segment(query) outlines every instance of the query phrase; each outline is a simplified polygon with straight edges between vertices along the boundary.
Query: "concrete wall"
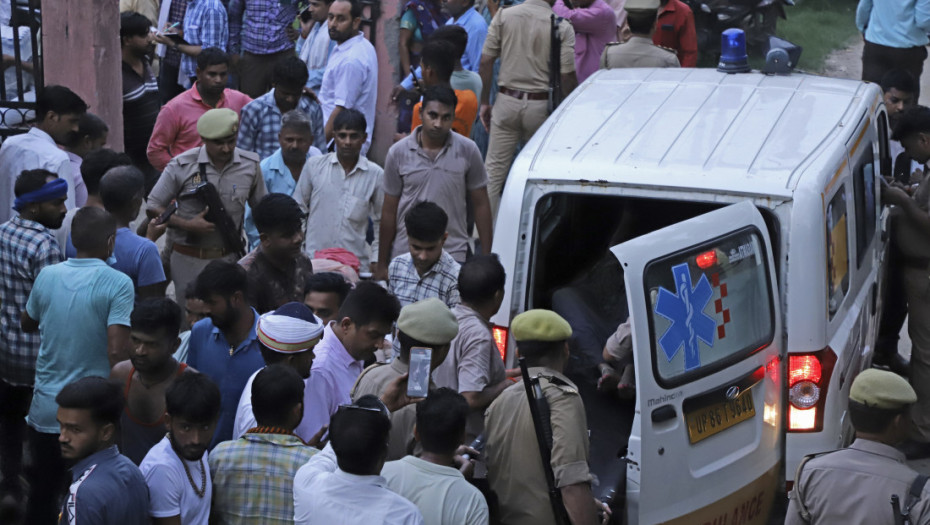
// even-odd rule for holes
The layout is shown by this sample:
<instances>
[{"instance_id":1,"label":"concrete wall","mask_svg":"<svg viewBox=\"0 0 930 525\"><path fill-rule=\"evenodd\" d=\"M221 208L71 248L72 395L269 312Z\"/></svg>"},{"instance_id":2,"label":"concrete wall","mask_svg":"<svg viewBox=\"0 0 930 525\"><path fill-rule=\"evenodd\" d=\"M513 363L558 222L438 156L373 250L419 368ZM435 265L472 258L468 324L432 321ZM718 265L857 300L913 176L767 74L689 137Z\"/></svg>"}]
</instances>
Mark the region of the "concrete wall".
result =
<instances>
[{"instance_id":1,"label":"concrete wall","mask_svg":"<svg viewBox=\"0 0 930 525\"><path fill-rule=\"evenodd\" d=\"M377 110L374 133L368 157L383 166L383 162L388 150L393 142L393 137L396 127L397 108L391 103L390 92L398 83L399 58L397 48L398 37L399 15L398 9L402 7L405 0L383 0L381 4L381 16L377 22L375 44L379 65Z\"/></svg>"},{"instance_id":2,"label":"concrete wall","mask_svg":"<svg viewBox=\"0 0 930 525\"><path fill-rule=\"evenodd\" d=\"M42 5L42 38L45 85L59 84L69 87L84 99L90 107L90 111L101 117L110 127L108 146L120 152L123 148L121 57L119 35L119 9L116 0L43 0Z\"/></svg>"}]
</instances>

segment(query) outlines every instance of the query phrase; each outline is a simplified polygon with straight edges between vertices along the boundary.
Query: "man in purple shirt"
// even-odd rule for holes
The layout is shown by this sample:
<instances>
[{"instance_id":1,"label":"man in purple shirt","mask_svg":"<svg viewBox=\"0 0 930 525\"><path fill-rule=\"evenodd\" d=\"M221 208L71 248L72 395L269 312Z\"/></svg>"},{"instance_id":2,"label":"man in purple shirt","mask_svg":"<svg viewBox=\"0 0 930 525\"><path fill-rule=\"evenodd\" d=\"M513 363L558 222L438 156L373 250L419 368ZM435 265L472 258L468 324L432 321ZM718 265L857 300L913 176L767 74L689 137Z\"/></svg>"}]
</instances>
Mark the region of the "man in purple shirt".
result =
<instances>
[{"instance_id":1,"label":"man in purple shirt","mask_svg":"<svg viewBox=\"0 0 930 525\"><path fill-rule=\"evenodd\" d=\"M335 321L325 327L322 341L314 348L315 358L307 385L310 392L307 397L314 401L305 409L306 427L314 431L329 423L330 418L342 404L351 403L350 392L356 380L363 370L365 362L374 358L374 354L392 327L400 312L400 305L397 299L380 286L370 282L361 282L348 295L342 305Z\"/></svg>"},{"instance_id":2,"label":"man in purple shirt","mask_svg":"<svg viewBox=\"0 0 930 525\"><path fill-rule=\"evenodd\" d=\"M582 82L599 68L599 60L607 43L615 39L616 35L616 15L610 6L603 0L572 0L570 9L562 0L556 0L553 9L557 16L564 18L572 24L575 34L575 60L578 83Z\"/></svg>"}]
</instances>

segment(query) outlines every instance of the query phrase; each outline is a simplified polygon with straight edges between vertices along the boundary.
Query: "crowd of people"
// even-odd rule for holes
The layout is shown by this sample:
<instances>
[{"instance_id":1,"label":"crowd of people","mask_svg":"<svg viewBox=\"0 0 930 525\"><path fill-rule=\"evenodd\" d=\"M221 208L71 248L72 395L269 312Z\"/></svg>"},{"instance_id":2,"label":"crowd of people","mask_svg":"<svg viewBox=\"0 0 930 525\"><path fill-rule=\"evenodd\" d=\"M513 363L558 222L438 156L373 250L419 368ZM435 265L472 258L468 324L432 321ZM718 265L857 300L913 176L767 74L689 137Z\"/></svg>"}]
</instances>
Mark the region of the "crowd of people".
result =
<instances>
[{"instance_id":1,"label":"crowd of people","mask_svg":"<svg viewBox=\"0 0 930 525\"><path fill-rule=\"evenodd\" d=\"M131 3L121 16L124 153L107 148L109 128L68 86L48 85L37 91L34 126L0 147L0 521L40 525L56 523L373 523L484 524L500 515L517 524L552 520L542 479L514 478L511 427L532 436L526 404L494 409L499 398L518 404L523 387L505 367L489 325L504 299L505 271L491 251L495 208L516 148L531 136L547 114L547 58L533 54L525 29L548 39L552 9L561 14L561 70L566 91L595 70L607 43L626 33L625 11L598 0L574 4L533 0L501 10L496 2L479 8L470 0L413 0L403 6L399 34L404 70L393 93L401 118L383 166L368 157L376 114L378 63L374 47L362 31L362 4L355 0L312 0L306 4L260 0L167 0ZM562 377L567 322L536 312L515 338L533 368L583 420L580 399ZM556 447L555 474L575 523L594 523L602 507L592 496L580 426ZM411 375L429 379L419 394L407 393ZM655 22L659 4L646 6ZM487 453L467 446L486 442Z\"/></svg>"}]
</instances>

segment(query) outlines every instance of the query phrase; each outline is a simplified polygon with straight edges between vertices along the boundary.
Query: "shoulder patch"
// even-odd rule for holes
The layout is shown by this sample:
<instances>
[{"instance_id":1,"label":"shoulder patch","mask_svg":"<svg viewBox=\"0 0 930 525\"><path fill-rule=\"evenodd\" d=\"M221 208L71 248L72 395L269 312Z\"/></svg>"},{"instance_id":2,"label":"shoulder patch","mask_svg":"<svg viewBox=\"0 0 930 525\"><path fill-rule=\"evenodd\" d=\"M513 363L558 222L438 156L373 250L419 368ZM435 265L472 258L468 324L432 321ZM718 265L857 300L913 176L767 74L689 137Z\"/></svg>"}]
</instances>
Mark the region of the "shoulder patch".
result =
<instances>
[{"instance_id":1,"label":"shoulder patch","mask_svg":"<svg viewBox=\"0 0 930 525\"><path fill-rule=\"evenodd\" d=\"M677 55L677 51L675 49L663 46L653 44L656 46L654 47L656 47L663 50Z\"/></svg>"}]
</instances>

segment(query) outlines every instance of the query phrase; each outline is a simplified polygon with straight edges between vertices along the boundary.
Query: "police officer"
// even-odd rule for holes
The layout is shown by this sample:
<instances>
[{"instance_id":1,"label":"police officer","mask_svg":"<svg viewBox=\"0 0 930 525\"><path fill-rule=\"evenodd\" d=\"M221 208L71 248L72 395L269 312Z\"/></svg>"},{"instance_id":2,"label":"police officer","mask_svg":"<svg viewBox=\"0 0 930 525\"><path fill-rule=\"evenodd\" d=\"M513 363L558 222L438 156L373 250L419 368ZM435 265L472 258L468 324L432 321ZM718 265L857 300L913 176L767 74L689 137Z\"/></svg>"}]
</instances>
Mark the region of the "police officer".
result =
<instances>
[{"instance_id":1,"label":"police officer","mask_svg":"<svg viewBox=\"0 0 930 525\"><path fill-rule=\"evenodd\" d=\"M415 381L420 377L430 377L428 390L434 390L435 386L431 379L432 373L446 358L452 341L459 331L457 319L450 309L438 298L433 297L404 306L397 320L398 336L400 347L400 355L390 363L376 363L366 368L358 378L350 394L353 400L357 400L368 393L380 397L397 378L409 372L411 381ZM391 413L392 424L387 459L389 461L400 459L412 452L414 442L413 431L416 419L416 407L413 403ZM424 370L410 370L410 350L415 347L431 348L431 360L428 373Z\"/></svg>"},{"instance_id":2,"label":"police officer","mask_svg":"<svg viewBox=\"0 0 930 525\"><path fill-rule=\"evenodd\" d=\"M574 525L598 523L598 508L589 486L592 479L588 466L589 445L584 407L576 386L562 373L569 359L568 340L572 333L570 326L560 315L548 310L534 309L520 314L513 319L511 329L520 355L526 359L530 377L539 377L542 391L549 405L552 434L551 464L556 486L559 490L570 520ZM485 415L486 455L489 485L499 498L501 523L512 525L550 525L555 523L537 440L524 385L519 382L507 388L490 406Z\"/></svg>"},{"instance_id":3,"label":"police officer","mask_svg":"<svg viewBox=\"0 0 930 525\"><path fill-rule=\"evenodd\" d=\"M550 81L549 62L552 38L551 21L553 0L527 0L522 4L498 10L489 27L482 53L479 72L483 82L480 113L481 121L490 133L489 145L485 163L488 174L488 190L493 217L496 217L502 191L517 145L527 141L547 118ZM577 84L574 59L575 36L571 24L558 18L558 34L561 42L560 63L562 95L567 96ZM499 91L492 111L489 101L494 62L499 57L501 61L498 83Z\"/></svg>"},{"instance_id":4,"label":"police officer","mask_svg":"<svg viewBox=\"0 0 930 525\"><path fill-rule=\"evenodd\" d=\"M930 486L914 485L918 473L906 465L904 454L894 447L907 435L907 410L917 399L914 389L901 377L891 372L875 369L868 369L858 374L851 387L849 397L849 413L857 437L849 447L804 460L799 466L786 517L785 525L802 524L854 523L876 525L898 523L891 504L892 496L897 495L902 509L910 505L910 524L930 524ZM908 496L913 486L918 496Z\"/></svg>"},{"instance_id":5,"label":"police officer","mask_svg":"<svg viewBox=\"0 0 930 525\"><path fill-rule=\"evenodd\" d=\"M917 395L917 401L911 409L911 440L903 447L909 459L930 457L930 291L927 286L930 272L930 178L925 167L920 182L912 196L908 193L908 189L899 183L883 184L881 195L883 204L895 206L892 210L894 221L894 243L901 253L899 274L902 280L907 300L908 330L913 346L910 363L909 376ZM918 106L905 111L899 118L894 130L894 139L900 142L908 156L924 167L930 159L930 108Z\"/></svg>"},{"instance_id":6,"label":"police officer","mask_svg":"<svg viewBox=\"0 0 930 525\"><path fill-rule=\"evenodd\" d=\"M624 43L615 42L609 43L602 54L600 64L601 69L645 67L681 67L678 59L673 51L654 45L652 38L659 6L659 0L627 0L624 6L627 16L628 25L632 35L630 39Z\"/></svg>"},{"instance_id":7,"label":"police officer","mask_svg":"<svg viewBox=\"0 0 930 525\"><path fill-rule=\"evenodd\" d=\"M210 261L221 257L234 262L238 256L224 240L217 226L204 218L208 211L201 198L179 198L186 192L208 181L215 186L225 209L235 226L235 234L240 234L246 203L254 208L266 192L257 154L236 148L238 129L238 117L235 111L225 108L208 110L197 122L197 130L203 141L203 145L179 154L169 162L148 198L147 216L154 218L162 214L173 200L177 200L178 210L168 220L169 232L167 241L170 251L170 273L178 295L182 293Z\"/></svg>"}]
</instances>

